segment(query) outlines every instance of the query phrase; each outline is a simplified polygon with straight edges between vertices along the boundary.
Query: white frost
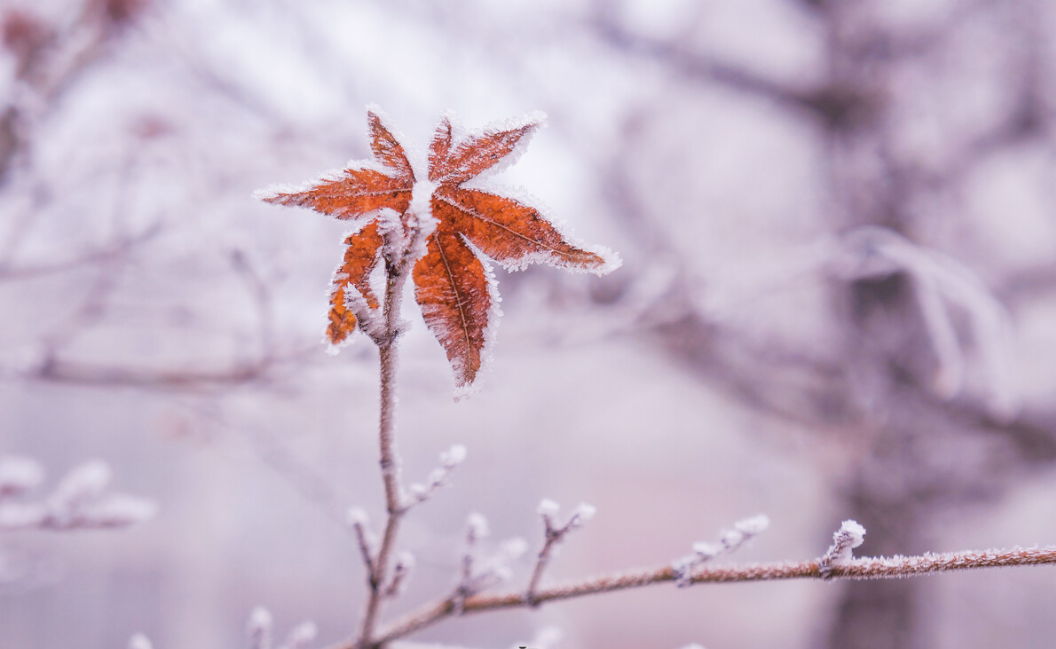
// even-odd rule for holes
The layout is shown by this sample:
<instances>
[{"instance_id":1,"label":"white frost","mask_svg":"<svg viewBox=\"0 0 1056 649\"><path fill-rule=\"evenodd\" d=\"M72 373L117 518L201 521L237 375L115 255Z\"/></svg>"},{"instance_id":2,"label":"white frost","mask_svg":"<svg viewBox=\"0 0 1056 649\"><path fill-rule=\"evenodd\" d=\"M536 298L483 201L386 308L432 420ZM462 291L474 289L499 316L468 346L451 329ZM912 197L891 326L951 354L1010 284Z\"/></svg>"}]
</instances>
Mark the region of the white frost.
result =
<instances>
[{"instance_id":1,"label":"white frost","mask_svg":"<svg viewBox=\"0 0 1056 649\"><path fill-rule=\"evenodd\" d=\"M559 505L554 501L550 499L543 499L539 504L537 508L537 512L539 515L552 517L557 516L560 510Z\"/></svg>"},{"instance_id":2,"label":"white frost","mask_svg":"<svg viewBox=\"0 0 1056 649\"><path fill-rule=\"evenodd\" d=\"M837 534L844 536L850 540L850 548L856 548L860 546L864 543L864 537L866 533L866 529L856 521L852 520L846 520L841 525L841 527Z\"/></svg>"},{"instance_id":3,"label":"white frost","mask_svg":"<svg viewBox=\"0 0 1056 649\"><path fill-rule=\"evenodd\" d=\"M346 514L346 521L348 525L354 527L359 526L366 527L369 521L369 518L365 510L359 507L351 507Z\"/></svg>"},{"instance_id":4,"label":"white frost","mask_svg":"<svg viewBox=\"0 0 1056 649\"><path fill-rule=\"evenodd\" d=\"M147 636L141 633L136 633L130 637L127 645L127 649L152 649L153 645Z\"/></svg>"},{"instance_id":5,"label":"white frost","mask_svg":"<svg viewBox=\"0 0 1056 649\"><path fill-rule=\"evenodd\" d=\"M70 510L78 508L82 503L99 498L111 480L112 474L109 466L104 462L96 460L85 463L71 470L56 487L53 492L50 500L53 507L62 510Z\"/></svg>"},{"instance_id":6,"label":"white frost","mask_svg":"<svg viewBox=\"0 0 1056 649\"><path fill-rule=\"evenodd\" d=\"M29 458L13 456L0 458L0 498L10 496L19 495L36 487L42 482L44 474L43 469L39 463Z\"/></svg>"},{"instance_id":7,"label":"white frost","mask_svg":"<svg viewBox=\"0 0 1056 649\"><path fill-rule=\"evenodd\" d=\"M582 525L588 522L593 518L597 511L595 507L586 503L582 503L574 510L571 521L577 526Z\"/></svg>"},{"instance_id":8,"label":"white frost","mask_svg":"<svg viewBox=\"0 0 1056 649\"><path fill-rule=\"evenodd\" d=\"M487 519L481 514L477 512L472 512L467 518L467 526L471 535L477 539L488 536L490 532Z\"/></svg>"},{"instance_id":9,"label":"white frost","mask_svg":"<svg viewBox=\"0 0 1056 649\"><path fill-rule=\"evenodd\" d=\"M739 521L735 523L734 528L747 535L753 536L763 533L769 526L770 522L768 516L761 514L756 516Z\"/></svg>"},{"instance_id":10,"label":"white frost","mask_svg":"<svg viewBox=\"0 0 1056 649\"><path fill-rule=\"evenodd\" d=\"M450 467L452 468L461 464L465 459L467 455L467 449L464 445L456 444L451 447L446 453L442 453L440 457L442 464L446 467Z\"/></svg>"}]
</instances>

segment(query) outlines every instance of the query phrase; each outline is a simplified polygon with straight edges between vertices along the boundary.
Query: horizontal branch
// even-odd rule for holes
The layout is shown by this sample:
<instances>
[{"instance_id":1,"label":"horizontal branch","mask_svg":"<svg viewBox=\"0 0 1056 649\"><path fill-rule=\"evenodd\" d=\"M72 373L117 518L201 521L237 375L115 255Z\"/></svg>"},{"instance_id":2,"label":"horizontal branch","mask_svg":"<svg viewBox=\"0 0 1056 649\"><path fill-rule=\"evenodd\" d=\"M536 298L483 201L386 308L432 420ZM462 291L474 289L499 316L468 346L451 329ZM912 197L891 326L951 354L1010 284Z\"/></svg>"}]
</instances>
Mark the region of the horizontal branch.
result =
<instances>
[{"instance_id":1,"label":"horizontal branch","mask_svg":"<svg viewBox=\"0 0 1056 649\"><path fill-rule=\"evenodd\" d=\"M1013 566L1056 564L1056 545L1043 548L970 551L891 557L859 558L837 563L823 570L821 559L799 562L778 562L701 568L692 574L691 583L770 581L793 579L876 579L909 577L948 571ZM523 590L492 594L481 594L466 598L462 604L463 613L530 606L534 604L676 581L677 575L673 566L666 565L582 579L536 591L530 603ZM454 613L455 603L450 598L426 605L392 622L376 636L376 647L414 632ZM347 642L336 645L331 649L349 649L351 644Z\"/></svg>"}]
</instances>

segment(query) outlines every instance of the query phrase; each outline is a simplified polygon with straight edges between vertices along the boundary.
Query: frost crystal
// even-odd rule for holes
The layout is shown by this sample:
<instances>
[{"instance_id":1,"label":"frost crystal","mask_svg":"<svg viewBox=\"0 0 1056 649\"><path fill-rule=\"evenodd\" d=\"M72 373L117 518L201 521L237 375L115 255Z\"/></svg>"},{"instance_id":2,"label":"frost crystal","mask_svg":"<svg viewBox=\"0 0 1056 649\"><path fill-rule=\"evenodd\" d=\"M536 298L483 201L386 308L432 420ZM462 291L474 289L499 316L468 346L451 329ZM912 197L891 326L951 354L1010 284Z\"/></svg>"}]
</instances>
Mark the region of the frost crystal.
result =
<instances>
[{"instance_id":1,"label":"frost crystal","mask_svg":"<svg viewBox=\"0 0 1056 649\"><path fill-rule=\"evenodd\" d=\"M554 517L559 513L560 509L559 505L551 499L544 499L538 504L537 513L543 516L547 516Z\"/></svg>"},{"instance_id":2,"label":"frost crystal","mask_svg":"<svg viewBox=\"0 0 1056 649\"><path fill-rule=\"evenodd\" d=\"M828 575L831 568L834 564L851 560L853 556L852 549L863 545L866 529L854 520L847 520L842 523L840 528L833 534L833 543L821 560L821 565L823 576Z\"/></svg>"},{"instance_id":3,"label":"frost crystal","mask_svg":"<svg viewBox=\"0 0 1056 649\"><path fill-rule=\"evenodd\" d=\"M841 527L837 534L842 536L846 536L850 541L850 547L854 548L858 547L864 543L864 537L866 533L866 529L854 520L846 520L841 525Z\"/></svg>"}]
</instances>

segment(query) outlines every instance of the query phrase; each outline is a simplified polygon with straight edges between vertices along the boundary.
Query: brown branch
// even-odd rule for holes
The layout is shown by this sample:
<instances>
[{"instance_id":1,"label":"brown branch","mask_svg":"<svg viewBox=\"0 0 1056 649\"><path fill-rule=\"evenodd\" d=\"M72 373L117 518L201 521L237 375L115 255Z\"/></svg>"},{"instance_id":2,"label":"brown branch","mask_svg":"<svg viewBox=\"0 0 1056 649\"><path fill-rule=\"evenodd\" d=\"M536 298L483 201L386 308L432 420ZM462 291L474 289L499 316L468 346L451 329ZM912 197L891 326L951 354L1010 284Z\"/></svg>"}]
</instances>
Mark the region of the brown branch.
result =
<instances>
[{"instance_id":1,"label":"brown branch","mask_svg":"<svg viewBox=\"0 0 1056 649\"><path fill-rule=\"evenodd\" d=\"M1042 548L1024 549L1020 548L942 553L905 557L874 557L853 559L835 563L824 570L821 559L798 562L778 562L701 568L692 574L691 584L786 580L790 579L855 580L911 577L941 572L1000 567L1056 564L1056 545ZM569 582L538 591L532 600L541 603L622 590L675 581L678 572L670 565L654 567L609 574ZM379 632L372 646L379 647L385 643L410 634L452 615L456 606L450 597L424 606L396 620ZM532 606L523 590L501 593L476 595L463 600L462 611L467 613ZM351 649L354 645L348 641L334 645L330 649Z\"/></svg>"},{"instance_id":2,"label":"brown branch","mask_svg":"<svg viewBox=\"0 0 1056 649\"><path fill-rule=\"evenodd\" d=\"M369 581L370 588L357 643L358 647L374 646L374 631L381 602L385 597L387 589L386 580L390 558L394 549L400 520L408 508L399 479L399 467L394 435L395 421L397 353L399 336L402 331L400 311L404 288L416 255L414 246L396 240L400 235L396 231L384 234L386 250L399 252L395 259L386 256L386 290L383 308L384 324L384 336L379 344L380 360L380 417L379 430L380 464L384 487L387 515L385 527L374 563L374 569Z\"/></svg>"}]
</instances>

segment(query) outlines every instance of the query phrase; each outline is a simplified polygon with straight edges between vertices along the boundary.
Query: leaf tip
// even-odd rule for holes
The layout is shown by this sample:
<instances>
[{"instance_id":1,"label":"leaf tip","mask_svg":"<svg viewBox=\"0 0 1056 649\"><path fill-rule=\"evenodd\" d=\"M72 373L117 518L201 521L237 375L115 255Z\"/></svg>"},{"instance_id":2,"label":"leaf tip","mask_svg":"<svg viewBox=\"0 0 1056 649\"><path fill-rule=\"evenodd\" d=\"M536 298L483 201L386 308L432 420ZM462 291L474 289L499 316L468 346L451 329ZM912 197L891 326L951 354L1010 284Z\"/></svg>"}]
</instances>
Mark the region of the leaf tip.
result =
<instances>
[{"instance_id":1,"label":"leaf tip","mask_svg":"<svg viewBox=\"0 0 1056 649\"><path fill-rule=\"evenodd\" d=\"M610 273L621 267L623 262L622 257L616 252L604 246L594 246L592 252L594 256L598 259L597 263L586 269L598 276L602 276Z\"/></svg>"},{"instance_id":2,"label":"leaf tip","mask_svg":"<svg viewBox=\"0 0 1056 649\"><path fill-rule=\"evenodd\" d=\"M252 199L274 204L283 204L291 194L297 193L300 189L284 184L274 184L265 188L256 190L251 195Z\"/></svg>"}]
</instances>

